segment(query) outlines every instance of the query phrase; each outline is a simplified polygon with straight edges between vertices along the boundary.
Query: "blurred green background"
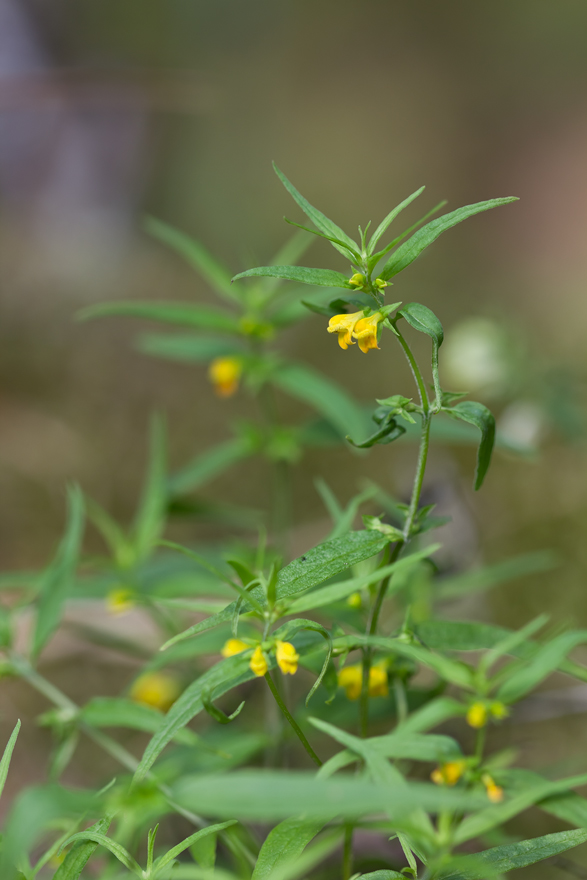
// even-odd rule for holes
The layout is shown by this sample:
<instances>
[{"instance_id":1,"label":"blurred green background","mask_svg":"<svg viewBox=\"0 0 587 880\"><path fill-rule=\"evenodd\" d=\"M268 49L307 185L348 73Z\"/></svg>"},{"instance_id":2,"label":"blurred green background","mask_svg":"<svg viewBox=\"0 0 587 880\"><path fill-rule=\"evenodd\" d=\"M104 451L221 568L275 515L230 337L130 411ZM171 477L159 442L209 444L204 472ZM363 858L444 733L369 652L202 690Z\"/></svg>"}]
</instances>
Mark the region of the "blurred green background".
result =
<instances>
[{"instance_id":1,"label":"blurred green background","mask_svg":"<svg viewBox=\"0 0 587 880\"><path fill-rule=\"evenodd\" d=\"M132 349L139 323L113 319L76 325L73 314L90 302L118 298L212 300L211 292L192 270L141 231L142 216L150 213L194 235L236 272L266 261L291 233L281 216L302 219L270 168L273 158L306 197L352 233L357 223L375 222L423 182L428 186L410 220L445 197L449 208L493 197L518 195L520 202L474 218L445 235L395 282L393 299L422 301L436 311L448 332L440 378L445 386L468 390L502 416L503 429L541 449L532 458L498 454L482 493L471 496L472 451L438 446L431 457L427 495L455 519L443 532L449 568L495 561L518 552L553 547L564 561L558 569L491 592L486 613L501 623L518 625L545 607L559 619L587 621L584 584L586 507L584 425L587 144L585 31L587 6L578 0L475 3L366 0L139 0L57 0L53 4L0 0L0 183L1 187L0 442L0 552L3 569L36 566L46 560L62 526L65 481L75 479L113 513L125 520L133 509L144 466L149 413L155 408L168 414L173 467L228 436L227 421L249 413L245 395L223 401L216 398L203 369L152 360ZM343 449L306 456L295 479L295 550L325 534L325 513L313 485L321 473L345 502L367 475L399 498L409 490L415 449L405 443L356 458ZM313 315L285 337L288 353L321 368L366 403L396 392L412 395L411 380L390 337L381 352L341 351L325 331L325 319ZM264 508L269 496L266 466L257 461L206 486L204 498ZM347 271L343 259L317 241L303 261ZM476 375L462 375L462 345L481 360ZM214 527L192 523L192 539L214 537ZM291 419L304 409L292 404Z\"/></svg>"}]
</instances>

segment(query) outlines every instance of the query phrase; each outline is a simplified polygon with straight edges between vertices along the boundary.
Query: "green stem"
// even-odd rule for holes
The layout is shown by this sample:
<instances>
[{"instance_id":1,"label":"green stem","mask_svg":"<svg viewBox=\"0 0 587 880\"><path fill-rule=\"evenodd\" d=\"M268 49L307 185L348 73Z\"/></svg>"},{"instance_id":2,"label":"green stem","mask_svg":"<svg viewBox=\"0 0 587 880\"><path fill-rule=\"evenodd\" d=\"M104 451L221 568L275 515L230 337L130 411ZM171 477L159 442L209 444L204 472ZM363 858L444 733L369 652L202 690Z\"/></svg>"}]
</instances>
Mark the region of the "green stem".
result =
<instances>
[{"instance_id":1,"label":"green stem","mask_svg":"<svg viewBox=\"0 0 587 880\"><path fill-rule=\"evenodd\" d=\"M434 413L439 412L442 406L442 393L440 385L439 376L438 351L438 345L433 341L432 354L432 372L435 395L435 401L432 410Z\"/></svg>"},{"instance_id":2,"label":"green stem","mask_svg":"<svg viewBox=\"0 0 587 880\"><path fill-rule=\"evenodd\" d=\"M319 767L322 766L322 762L316 754L299 726L287 708L269 672L266 672L265 679L276 702L284 716L289 723L301 742L307 752L312 759Z\"/></svg>"},{"instance_id":3,"label":"green stem","mask_svg":"<svg viewBox=\"0 0 587 880\"><path fill-rule=\"evenodd\" d=\"M482 761L486 737L487 729L485 725L484 727L478 729L476 737L475 750L475 754L479 761Z\"/></svg>"},{"instance_id":4,"label":"green stem","mask_svg":"<svg viewBox=\"0 0 587 880\"><path fill-rule=\"evenodd\" d=\"M343 851L342 880L349 880L352 875L353 861L352 845L353 835L353 827L350 823L345 825Z\"/></svg>"},{"instance_id":5,"label":"green stem","mask_svg":"<svg viewBox=\"0 0 587 880\"><path fill-rule=\"evenodd\" d=\"M425 384L420 370L413 354L407 342L397 327L394 320L393 324L399 342L403 349L409 364L418 389L421 404L424 414L428 414L430 406Z\"/></svg>"},{"instance_id":6,"label":"green stem","mask_svg":"<svg viewBox=\"0 0 587 880\"><path fill-rule=\"evenodd\" d=\"M429 445L431 414L428 412L422 415L422 425L418 459L410 504L404 527L404 541L407 543L410 537L412 527L418 510L424 476L426 467Z\"/></svg>"},{"instance_id":7,"label":"green stem","mask_svg":"<svg viewBox=\"0 0 587 880\"><path fill-rule=\"evenodd\" d=\"M404 723L408 715L408 707L405 688L403 680L398 675L394 679L394 692L396 703L397 718L398 724Z\"/></svg>"}]
</instances>

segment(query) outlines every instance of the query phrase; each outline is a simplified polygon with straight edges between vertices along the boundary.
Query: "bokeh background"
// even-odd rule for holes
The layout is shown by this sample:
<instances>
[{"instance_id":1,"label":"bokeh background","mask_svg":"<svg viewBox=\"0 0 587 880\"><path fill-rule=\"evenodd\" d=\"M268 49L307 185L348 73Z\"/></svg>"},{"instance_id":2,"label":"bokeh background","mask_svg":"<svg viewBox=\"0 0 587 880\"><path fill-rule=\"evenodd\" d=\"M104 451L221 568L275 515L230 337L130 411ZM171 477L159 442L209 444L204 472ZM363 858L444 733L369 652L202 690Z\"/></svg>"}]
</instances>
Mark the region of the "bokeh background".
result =
<instances>
[{"instance_id":1,"label":"bokeh background","mask_svg":"<svg viewBox=\"0 0 587 880\"><path fill-rule=\"evenodd\" d=\"M433 452L427 492L456 522L444 531L455 566L497 561L517 553L551 547L559 556L559 568L496 589L484 599L483 614L504 625L519 625L543 609L566 623L587 624L586 564L585 403L587 152L587 7L582 0L495 0L488 2L401 0L58 0L0 0L0 556L3 569L28 569L46 562L63 527L65 482L73 479L122 521L130 517L142 479L149 414L155 409L167 414L173 467L228 436L228 421L248 413L244 394L223 402L216 397L203 369L150 359L134 348L138 322L111 319L80 325L75 311L94 302L116 298L212 300L211 292L192 270L142 231L143 215L154 215L197 237L235 272L266 262L291 233L281 217L302 218L270 168L273 158L309 200L349 231L381 216L422 183L428 185L411 220L443 198L451 208L493 197L517 195L520 202L477 217L450 231L395 281L394 299L423 301L439 315L448 333L440 377L447 387L468 388L499 415L504 433L538 451L526 456L499 453L481 494L471 494L472 451L440 446ZM342 451L313 453L304 459L295 482L294 519L300 548L328 529L313 480L321 473L345 501L367 475L398 497L407 491L415 450L407 444L377 449L366 459ZM325 332L324 320L314 314L284 338L289 354L321 368L365 402L397 392L412 394L409 375L389 338L381 353L342 352ZM269 495L266 467L261 461L213 482L201 493L207 499L264 508ZM347 271L342 258L317 241L303 261ZM210 526L192 522L194 541L210 534ZM472 352L476 370L464 373L462 351ZM566 735L579 736L573 720Z\"/></svg>"}]
</instances>

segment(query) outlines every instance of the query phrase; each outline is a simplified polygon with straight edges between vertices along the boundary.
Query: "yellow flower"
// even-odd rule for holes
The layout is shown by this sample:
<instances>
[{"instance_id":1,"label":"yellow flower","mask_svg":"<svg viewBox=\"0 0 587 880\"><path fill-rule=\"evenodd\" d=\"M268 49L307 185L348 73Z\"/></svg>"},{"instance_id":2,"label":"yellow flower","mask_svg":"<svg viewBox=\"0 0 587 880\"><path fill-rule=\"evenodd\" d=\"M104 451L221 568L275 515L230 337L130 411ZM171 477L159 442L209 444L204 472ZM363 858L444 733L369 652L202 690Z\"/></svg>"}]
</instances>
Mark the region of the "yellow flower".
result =
<instances>
[{"instance_id":1,"label":"yellow flower","mask_svg":"<svg viewBox=\"0 0 587 880\"><path fill-rule=\"evenodd\" d=\"M130 691L130 698L135 702L152 707L166 713L180 694L180 685L174 677L164 673L146 673L138 678L134 683Z\"/></svg>"},{"instance_id":2,"label":"yellow flower","mask_svg":"<svg viewBox=\"0 0 587 880\"><path fill-rule=\"evenodd\" d=\"M364 317L358 321L354 327L352 336L358 340L359 346L362 352L366 353L371 349L378 349L377 340L377 328L379 323L383 320L383 315L379 312L377 312L368 317Z\"/></svg>"},{"instance_id":3,"label":"yellow flower","mask_svg":"<svg viewBox=\"0 0 587 880\"><path fill-rule=\"evenodd\" d=\"M495 701L489 705L489 710L490 714L497 719L501 720L509 716L509 711L506 705L500 701Z\"/></svg>"},{"instance_id":4,"label":"yellow flower","mask_svg":"<svg viewBox=\"0 0 587 880\"><path fill-rule=\"evenodd\" d=\"M365 276L359 273L356 273L350 278L349 283L356 287L362 287L365 281Z\"/></svg>"},{"instance_id":5,"label":"yellow flower","mask_svg":"<svg viewBox=\"0 0 587 880\"><path fill-rule=\"evenodd\" d=\"M282 641L277 641L276 646L276 659L280 669L283 674L289 674L293 675L297 671L299 656L294 647L291 643Z\"/></svg>"},{"instance_id":6,"label":"yellow flower","mask_svg":"<svg viewBox=\"0 0 587 880\"><path fill-rule=\"evenodd\" d=\"M482 728L486 725L488 713L486 705L481 702L474 702L469 708L466 715L466 720L470 727L478 729Z\"/></svg>"},{"instance_id":7,"label":"yellow flower","mask_svg":"<svg viewBox=\"0 0 587 880\"><path fill-rule=\"evenodd\" d=\"M240 359L233 357L221 357L213 360L209 366L208 375L210 380L214 386L217 395L221 397L228 397L234 394L237 390L243 367Z\"/></svg>"},{"instance_id":8,"label":"yellow flower","mask_svg":"<svg viewBox=\"0 0 587 880\"><path fill-rule=\"evenodd\" d=\"M352 608L357 609L361 608L362 604L362 596L360 592L354 592L346 599L346 604Z\"/></svg>"},{"instance_id":9,"label":"yellow flower","mask_svg":"<svg viewBox=\"0 0 587 880\"><path fill-rule=\"evenodd\" d=\"M244 651L248 648L248 645L239 639L231 638L224 645L221 651L222 656L226 658L236 655Z\"/></svg>"},{"instance_id":10,"label":"yellow flower","mask_svg":"<svg viewBox=\"0 0 587 880\"><path fill-rule=\"evenodd\" d=\"M435 769L431 774L431 778L434 783L438 785L443 785L454 786L462 776L466 768L466 761L461 760L444 763Z\"/></svg>"},{"instance_id":11,"label":"yellow flower","mask_svg":"<svg viewBox=\"0 0 587 880\"><path fill-rule=\"evenodd\" d=\"M337 332L339 344L342 349L346 350L350 344L354 344L352 337L355 326L362 317L364 312L360 311L359 312L350 314L342 314L334 316L330 319L327 329L329 333Z\"/></svg>"},{"instance_id":12,"label":"yellow flower","mask_svg":"<svg viewBox=\"0 0 587 880\"><path fill-rule=\"evenodd\" d=\"M250 668L256 676L262 677L267 673L268 667L267 661L264 655L260 645L257 645L249 663Z\"/></svg>"},{"instance_id":13,"label":"yellow flower","mask_svg":"<svg viewBox=\"0 0 587 880\"><path fill-rule=\"evenodd\" d=\"M492 803L498 803L502 801L504 796L503 788L495 784L493 778L488 774L483 774L482 781L486 788L487 796Z\"/></svg>"},{"instance_id":14,"label":"yellow flower","mask_svg":"<svg viewBox=\"0 0 587 880\"><path fill-rule=\"evenodd\" d=\"M388 286L388 282L384 280L381 278L377 278L374 283L377 288L381 290Z\"/></svg>"},{"instance_id":15,"label":"yellow flower","mask_svg":"<svg viewBox=\"0 0 587 880\"><path fill-rule=\"evenodd\" d=\"M135 606L134 595L133 591L127 588L117 588L109 591L106 598L106 605L108 612L112 615L122 615L131 609Z\"/></svg>"},{"instance_id":16,"label":"yellow flower","mask_svg":"<svg viewBox=\"0 0 587 880\"><path fill-rule=\"evenodd\" d=\"M388 695L388 682L387 669L385 665L380 663L372 666L369 671L369 695L373 697Z\"/></svg>"},{"instance_id":17,"label":"yellow flower","mask_svg":"<svg viewBox=\"0 0 587 880\"><path fill-rule=\"evenodd\" d=\"M363 675L361 663L343 667L338 673L338 684L345 689L346 695L349 700L355 700L359 698L362 688L362 677ZM388 680L386 667L382 664L376 664L369 669L369 684L368 689L370 697L384 696L388 696Z\"/></svg>"}]
</instances>

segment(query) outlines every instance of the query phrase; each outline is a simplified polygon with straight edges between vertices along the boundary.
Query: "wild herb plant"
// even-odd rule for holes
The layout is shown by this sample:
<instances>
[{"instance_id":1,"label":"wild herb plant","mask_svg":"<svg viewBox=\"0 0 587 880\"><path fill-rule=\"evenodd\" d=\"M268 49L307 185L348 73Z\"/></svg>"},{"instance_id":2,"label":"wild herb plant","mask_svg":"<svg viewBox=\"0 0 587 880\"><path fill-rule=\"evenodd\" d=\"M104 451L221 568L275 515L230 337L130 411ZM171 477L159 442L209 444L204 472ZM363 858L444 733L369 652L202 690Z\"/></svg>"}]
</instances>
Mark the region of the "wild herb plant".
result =
<instances>
[{"instance_id":1,"label":"wild herb plant","mask_svg":"<svg viewBox=\"0 0 587 880\"><path fill-rule=\"evenodd\" d=\"M154 421L150 466L135 521L125 530L76 487L69 490L68 524L54 559L40 576L20 578L15 600L2 609L3 672L40 692L52 707L39 720L53 732L55 746L47 783L20 793L7 817L0 851L2 880L141 877L204 880L326 878L457 880L494 877L557 855L587 840L587 801L572 790L587 783L587 773L558 780L515 766L511 750L492 751L492 727L511 723L515 706L555 671L586 682L587 669L568 658L574 648L587 642L587 631L548 632L545 615L516 632L483 623L446 619L444 600L530 569L525 561L451 578L436 577L429 534L440 522L420 503L433 419L463 420L481 431L473 488L480 489L490 463L496 425L487 407L441 388L438 361L444 333L439 319L424 305L384 302L390 281L443 232L470 216L513 200L497 199L458 209L377 247L391 223L421 190L392 210L370 237L368 226L355 241L307 202L278 170L278 176L316 228L351 264L350 274L283 264L249 270L235 278L283 279L337 290L324 310L342 348L377 356L377 349L396 340L409 363L416 386L412 398L396 392L376 403L373 434L366 438L340 410L337 423L357 446L388 445L418 422L420 441L411 496L406 504L388 503L389 516L364 516L364 529L352 530L358 499L343 508L331 494L326 496L335 521L332 537L284 565L260 538L256 551L226 558L163 539L175 484L168 480L162 422ZM79 707L42 674L42 651L61 625L69 599L103 598L114 615L142 606L159 628L159 650L152 651L129 633L122 637L85 622L77 634L144 661L130 691L114 698L95 696ZM231 324L231 345L194 336L185 344L200 355L235 357L256 390L285 373L307 375L256 349L266 330L251 333L243 318ZM99 791L74 789L59 782L74 755L80 735L89 738L122 767ZM530 806L564 821L571 829L521 841L502 828ZM81 558L85 511L104 536L110 555L105 559ZM139 730L152 735L140 759L103 728ZM272 286L239 294L238 304L264 303L253 324L259 329L273 308ZM106 306L101 312L131 312L170 320L170 305ZM412 331L430 337L430 375L415 359L410 342ZM17 650L13 634L20 617L32 607L35 621L26 648ZM371 858L363 843L367 832L393 842L384 858ZM228 279L196 249L198 265L232 298ZM18 735L18 723L0 763L0 792ZM193 305L186 312L198 327L221 319ZM265 689L267 730L255 723L258 689ZM235 348L241 334L252 337L250 352ZM187 725L202 713L209 721L197 732ZM186 242L159 226L177 248ZM274 726L270 706L276 706L283 723ZM236 382L236 370L222 374L224 383ZM208 615L187 626L192 611Z\"/></svg>"}]
</instances>

